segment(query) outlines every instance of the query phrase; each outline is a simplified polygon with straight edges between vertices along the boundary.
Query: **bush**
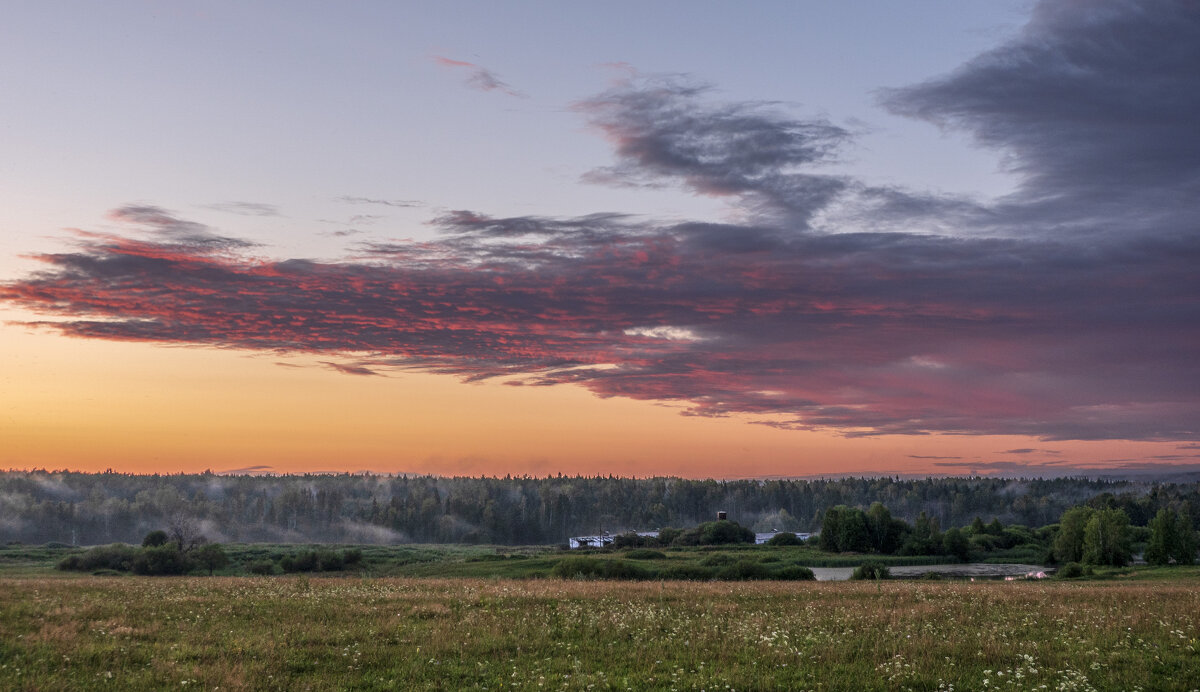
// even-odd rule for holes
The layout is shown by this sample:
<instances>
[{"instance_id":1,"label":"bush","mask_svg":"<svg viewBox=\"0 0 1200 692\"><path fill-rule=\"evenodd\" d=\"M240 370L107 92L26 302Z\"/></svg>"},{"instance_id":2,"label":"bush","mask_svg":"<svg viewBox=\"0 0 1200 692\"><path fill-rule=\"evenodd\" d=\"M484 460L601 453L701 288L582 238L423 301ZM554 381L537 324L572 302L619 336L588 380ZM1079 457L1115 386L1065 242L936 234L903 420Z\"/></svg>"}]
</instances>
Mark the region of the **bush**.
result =
<instances>
[{"instance_id":1,"label":"bush","mask_svg":"<svg viewBox=\"0 0 1200 692\"><path fill-rule=\"evenodd\" d=\"M667 580L708 581L715 578L716 572L714 569L704 567L692 564L685 564L681 565L675 565L664 568L659 574L659 578Z\"/></svg>"},{"instance_id":2,"label":"bush","mask_svg":"<svg viewBox=\"0 0 1200 692\"><path fill-rule=\"evenodd\" d=\"M156 547L164 545L168 542L169 538L166 532L161 530L155 530L146 534L142 542L142 547Z\"/></svg>"},{"instance_id":3,"label":"bush","mask_svg":"<svg viewBox=\"0 0 1200 692\"><path fill-rule=\"evenodd\" d=\"M198 565L208 570L211 577L215 569L223 568L228 565L229 559L225 551L221 545L216 543L206 543L193 551L192 558Z\"/></svg>"},{"instance_id":4,"label":"bush","mask_svg":"<svg viewBox=\"0 0 1200 692\"><path fill-rule=\"evenodd\" d=\"M716 574L717 579L733 581L748 580L759 580L771 578L771 571L766 567L755 561L743 559L721 569Z\"/></svg>"},{"instance_id":5,"label":"bush","mask_svg":"<svg viewBox=\"0 0 1200 692\"><path fill-rule=\"evenodd\" d=\"M133 571L138 574L159 576L184 574L191 570L192 564L185 554L179 550L174 543L158 546L145 548L137 555L132 564Z\"/></svg>"},{"instance_id":6,"label":"bush","mask_svg":"<svg viewBox=\"0 0 1200 692\"><path fill-rule=\"evenodd\" d=\"M809 567L797 566L794 565L785 567L772 573L770 578L778 580L809 581L817 580L814 573Z\"/></svg>"},{"instance_id":7,"label":"bush","mask_svg":"<svg viewBox=\"0 0 1200 692\"><path fill-rule=\"evenodd\" d=\"M735 522L724 520L717 521L704 523L679 535L673 543L680 545L718 545L738 543L754 543L756 539L755 532Z\"/></svg>"},{"instance_id":8,"label":"bush","mask_svg":"<svg viewBox=\"0 0 1200 692\"><path fill-rule=\"evenodd\" d=\"M322 549L316 552L317 568L321 571L339 571L343 569L345 565L344 556L330 549Z\"/></svg>"},{"instance_id":9,"label":"bush","mask_svg":"<svg viewBox=\"0 0 1200 692\"><path fill-rule=\"evenodd\" d=\"M609 560L580 557L568 557L558 562L551 571L551 575L560 578L607 579L636 580L654 578L657 574L638 565L621 560Z\"/></svg>"},{"instance_id":10,"label":"bush","mask_svg":"<svg viewBox=\"0 0 1200 692\"><path fill-rule=\"evenodd\" d=\"M777 555L767 555L760 558L759 561L761 563L773 563L780 562L781 558Z\"/></svg>"},{"instance_id":11,"label":"bush","mask_svg":"<svg viewBox=\"0 0 1200 692\"><path fill-rule=\"evenodd\" d=\"M674 543L683 533L682 529L669 527L658 530L658 543L664 546L668 546Z\"/></svg>"},{"instance_id":12,"label":"bush","mask_svg":"<svg viewBox=\"0 0 1200 692\"><path fill-rule=\"evenodd\" d=\"M662 552L657 550L643 548L629 551L625 556L627 559L644 560L665 559L666 555Z\"/></svg>"},{"instance_id":13,"label":"bush","mask_svg":"<svg viewBox=\"0 0 1200 692\"><path fill-rule=\"evenodd\" d=\"M881 580L890 578L890 572L886 565L880 562L873 561L869 562L865 562L855 569L850 578L852 580Z\"/></svg>"},{"instance_id":14,"label":"bush","mask_svg":"<svg viewBox=\"0 0 1200 692\"><path fill-rule=\"evenodd\" d=\"M246 568L250 573L258 575L270 575L275 573L275 564L269 560L257 560L257 561L249 563Z\"/></svg>"},{"instance_id":15,"label":"bush","mask_svg":"<svg viewBox=\"0 0 1200 692\"><path fill-rule=\"evenodd\" d=\"M58 570L89 571L108 569L119 571L131 571L134 561L139 555L138 549L124 544L111 544L113 545L95 547L81 554L67 556L56 565Z\"/></svg>"},{"instance_id":16,"label":"bush","mask_svg":"<svg viewBox=\"0 0 1200 692\"><path fill-rule=\"evenodd\" d=\"M725 566L733 564L737 560L734 556L724 553L715 553L705 557L700 563L702 566L711 567Z\"/></svg>"},{"instance_id":17,"label":"bush","mask_svg":"<svg viewBox=\"0 0 1200 692\"><path fill-rule=\"evenodd\" d=\"M795 533L787 532L778 532L768 540L765 545L774 546L796 546L804 544Z\"/></svg>"},{"instance_id":18,"label":"bush","mask_svg":"<svg viewBox=\"0 0 1200 692\"><path fill-rule=\"evenodd\" d=\"M363 556L363 551L359 548L348 548L343 553L343 558L344 564L348 566L352 565L356 565L362 562Z\"/></svg>"},{"instance_id":19,"label":"bush","mask_svg":"<svg viewBox=\"0 0 1200 692\"><path fill-rule=\"evenodd\" d=\"M1077 562L1070 562L1063 565L1058 570L1055 575L1056 578L1067 579L1080 578L1086 575L1087 571L1084 566Z\"/></svg>"}]
</instances>

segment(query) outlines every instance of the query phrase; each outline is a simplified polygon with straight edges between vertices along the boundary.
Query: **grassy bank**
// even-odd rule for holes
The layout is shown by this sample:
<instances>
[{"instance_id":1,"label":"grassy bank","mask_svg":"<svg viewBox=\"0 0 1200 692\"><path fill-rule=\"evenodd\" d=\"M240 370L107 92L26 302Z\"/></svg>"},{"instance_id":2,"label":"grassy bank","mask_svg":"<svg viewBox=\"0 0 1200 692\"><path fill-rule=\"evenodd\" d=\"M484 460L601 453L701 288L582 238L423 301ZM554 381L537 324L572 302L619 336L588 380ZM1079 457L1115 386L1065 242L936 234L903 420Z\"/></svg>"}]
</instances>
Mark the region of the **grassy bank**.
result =
<instances>
[{"instance_id":1,"label":"grassy bank","mask_svg":"<svg viewBox=\"0 0 1200 692\"><path fill-rule=\"evenodd\" d=\"M1200 688L1200 570L1182 568L1142 580L1123 578L1083 583L811 583L578 582L569 580L383 579L297 577L0 579L0 689L480 689L935 690L939 689L1188 690Z\"/></svg>"},{"instance_id":2,"label":"grassy bank","mask_svg":"<svg viewBox=\"0 0 1200 692\"><path fill-rule=\"evenodd\" d=\"M274 544L227 544L223 546L230 563L216 571L222 576L242 576L266 569L278 575L285 572L286 559L307 552L321 551L342 554L349 549L362 555L340 571L348 575L379 577L460 577L539 578L551 576L563 560L617 562L619 566L648 579L671 578L716 579L732 565L741 565L744 571L761 573L767 579L796 567L855 567L868 560L892 566L932 565L955 561L945 556L890 556L827 553L808 546L765 546L743 545L658 549L599 550L592 549L568 551L546 546L510 547L451 545L341 546L305 546ZM53 572L55 565L70 555L81 555L84 550L65 546L0 546L0 576L29 576Z\"/></svg>"}]
</instances>

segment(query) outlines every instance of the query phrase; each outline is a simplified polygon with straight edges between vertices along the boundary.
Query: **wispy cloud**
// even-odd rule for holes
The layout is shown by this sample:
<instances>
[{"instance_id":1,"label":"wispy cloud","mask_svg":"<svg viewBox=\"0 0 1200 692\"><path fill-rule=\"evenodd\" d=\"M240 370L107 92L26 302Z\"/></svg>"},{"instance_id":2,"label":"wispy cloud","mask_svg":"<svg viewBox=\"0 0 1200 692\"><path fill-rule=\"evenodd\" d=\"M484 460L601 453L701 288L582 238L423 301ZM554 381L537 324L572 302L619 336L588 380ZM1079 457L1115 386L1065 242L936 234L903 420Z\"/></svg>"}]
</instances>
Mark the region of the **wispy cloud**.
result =
<instances>
[{"instance_id":1,"label":"wispy cloud","mask_svg":"<svg viewBox=\"0 0 1200 692\"><path fill-rule=\"evenodd\" d=\"M323 361L319 361L323 365L344 374L367 376L376 376L380 374L364 366L333 362Z\"/></svg>"},{"instance_id":2,"label":"wispy cloud","mask_svg":"<svg viewBox=\"0 0 1200 692\"><path fill-rule=\"evenodd\" d=\"M471 88L482 91L496 91L519 98L527 98L525 94L515 89L499 78L497 74L488 69L477 64L436 55L431 58L437 64L447 68L467 71L466 84Z\"/></svg>"},{"instance_id":3,"label":"wispy cloud","mask_svg":"<svg viewBox=\"0 0 1200 692\"><path fill-rule=\"evenodd\" d=\"M575 385L598 394L681 404L688 415L732 415L780 428L837 430L847 435L954 433L1031 435L1046 439L1197 440L1200 436L1200 235L1195 232L1200 186L1200 133L1180 108L1200 95L1192 52L1200 49L1200 25L1186 4L1160 2L1150 11L1123 4L1097 14L1078 4L1044 3L1023 37L945 78L888 95L893 109L971 131L986 143L1003 148L1028 184L995 203L879 188L820 170L852 134L825 120L795 117L772 103L720 103L711 90L680 78L628 79L575 108L614 145L614 161L589 177L603 183L672 186L725 199L741 212L738 219L662 223L614 210L570 217L500 217L469 209L444 213L430 222L441 235L431 241L359 244L355 258L342 261L264 260L237 252L243 245L153 207L125 207L115 215L152 234L138 238L85 233L71 252L41 256L46 270L0 287L0 298L52 317L42 325L74 336L319 354L357 374L409 369L522 385ZM1054 450L1027 448L1000 454L1054 456ZM1066 123L1080 117L1088 136L1074 136ZM1143 147L1134 152L1113 141L1123 137ZM1136 168L1118 180L1104 169ZM1078 113L1071 97L1091 104Z\"/></svg>"},{"instance_id":4,"label":"wispy cloud","mask_svg":"<svg viewBox=\"0 0 1200 692\"><path fill-rule=\"evenodd\" d=\"M400 208L409 208L422 206L422 202L414 200L386 199L344 195L336 200L350 204L356 204L379 205Z\"/></svg>"},{"instance_id":5,"label":"wispy cloud","mask_svg":"<svg viewBox=\"0 0 1200 692\"><path fill-rule=\"evenodd\" d=\"M1012 476L1051 478L1063 478L1067 477L1168 479L1193 480L1200 475L1200 464L1185 464L1154 462L1137 462L1126 460L1122 463L1102 466L1082 464L1041 464L1011 461L975 462L936 462L932 465L954 474L967 473L971 475Z\"/></svg>"},{"instance_id":6,"label":"wispy cloud","mask_svg":"<svg viewBox=\"0 0 1200 692\"><path fill-rule=\"evenodd\" d=\"M231 201L206 205L207 208L239 215L248 216L254 216L271 217L280 215L278 207L274 205L262 203L238 201Z\"/></svg>"}]
</instances>

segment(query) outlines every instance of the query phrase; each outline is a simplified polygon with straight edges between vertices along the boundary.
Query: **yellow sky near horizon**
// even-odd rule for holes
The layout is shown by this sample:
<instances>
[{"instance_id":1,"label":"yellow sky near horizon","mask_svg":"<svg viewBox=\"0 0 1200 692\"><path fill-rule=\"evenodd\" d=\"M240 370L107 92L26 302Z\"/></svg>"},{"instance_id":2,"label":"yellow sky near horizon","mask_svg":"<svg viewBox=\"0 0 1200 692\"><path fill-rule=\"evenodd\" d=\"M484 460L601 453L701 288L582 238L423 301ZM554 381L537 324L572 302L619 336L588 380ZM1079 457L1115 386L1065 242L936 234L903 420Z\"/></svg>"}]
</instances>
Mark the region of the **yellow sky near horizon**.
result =
<instances>
[{"instance_id":1,"label":"yellow sky near horizon","mask_svg":"<svg viewBox=\"0 0 1200 692\"><path fill-rule=\"evenodd\" d=\"M0 410L0 468L36 468L153 473L225 471L263 466L280 473L356 471L478 475L612 474L630 476L668 475L724 478L862 473L965 473L970 464L1019 459L1002 452L1021 447L1052 450L1058 454L1034 452L1020 458L1101 466L1125 463L1107 460L1171 453L1175 444L1134 442L1044 442L1013 436L886 436L850 439L830 432L788 431L748 423L745 416L716 419L680 415L683 406L618 398L602 399L579 387L514 387L495 382L465 384L452 377L419 373L390 373L384 377L347 376L320 365L317 359L222 350L74 339L9 323L0 330L0 385L5 393ZM965 466L956 470L936 465L960 460Z\"/></svg>"}]
</instances>

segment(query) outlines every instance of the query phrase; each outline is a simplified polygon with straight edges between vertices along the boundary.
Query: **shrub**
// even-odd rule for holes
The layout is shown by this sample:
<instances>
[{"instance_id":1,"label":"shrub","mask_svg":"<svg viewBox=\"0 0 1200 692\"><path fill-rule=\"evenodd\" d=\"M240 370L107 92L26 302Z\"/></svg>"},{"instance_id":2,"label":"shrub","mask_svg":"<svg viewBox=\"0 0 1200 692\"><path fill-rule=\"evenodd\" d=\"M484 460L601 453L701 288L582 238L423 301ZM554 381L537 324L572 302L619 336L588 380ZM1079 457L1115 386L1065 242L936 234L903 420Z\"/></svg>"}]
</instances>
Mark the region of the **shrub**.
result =
<instances>
[{"instance_id":1,"label":"shrub","mask_svg":"<svg viewBox=\"0 0 1200 692\"><path fill-rule=\"evenodd\" d=\"M142 542L142 547L154 547L161 546L167 543L169 539L167 533L162 530L155 530L146 534Z\"/></svg>"},{"instance_id":2,"label":"shrub","mask_svg":"<svg viewBox=\"0 0 1200 692\"><path fill-rule=\"evenodd\" d=\"M886 565L880 562L874 561L870 561L862 564L855 569L850 578L852 580L881 580L890 578L890 572Z\"/></svg>"},{"instance_id":3,"label":"shrub","mask_svg":"<svg viewBox=\"0 0 1200 692\"><path fill-rule=\"evenodd\" d=\"M683 532L682 529L670 527L659 529L658 538L659 545L668 546L675 542Z\"/></svg>"},{"instance_id":4,"label":"shrub","mask_svg":"<svg viewBox=\"0 0 1200 692\"><path fill-rule=\"evenodd\" d=\"M717 545L737 543L754 543L756 539L755 532L735 522L724 520L717 521L704 523L679 535L673 542L679 545Z\"/></svg>"},{"instance_id":5,"label":"shrub","mask_svg":"<svg viewBox=\"0 0 1200 692\"><path fill-rule=\"evenodd\" d=\"M726 566L734 563L737 559L733 556L725 553L715 553L705 557L700 563L703 566L709 567Z\"/></svg>"},{"instance_id":6,"label":"shrub","mask_svg":"<svg viewBox=\"0 0 1200 692\"><path fill-rule=\"evenodd\" d=\"M229 564L229 558L221 545L214 543L206 543L193 551L192 558L202 567L208 569L210 577L216 569L224 567Z\"/></svg>"},{"instance_id":7,"label":"shrub","mask_svg":"<svg viewBox=\"0 0 1200 692\"><path fill-rule=\"evenodd\" d=\"M345 565L356 565L362 562L363 556L363 551L359 548L348 548L343 553L343 560Z\"/></svg>"},{"instance_id":8,"label":"shrub","mask_svg":"<svg viewBox=\"0 0 1200 692\"><path fill-rule=\"evenodd\" d=\"M250 573L258 575L270 575L275 573L275 564L269 560L258 560L248 564L246 568Z\"/></svg>"},{"instance_id":9,"label":"shrub","mask_svg":"<svg viewBox=\"0 0 1200 692\"><path fill-rule=\"evenodd\" d=\"M322 549L316 552L317 568L321 571L340 571L345 567L344 555L330 549Z\"/></svg>"},{"instance_id":10,"label":"shrub","mask_svg":"<svg viewBox=\"0 0 1200 692\"><path fill-rule=\"evenodd\" d=\"M56 565L57 569L77 571L91 571L103 569L109 569L119 571L129 571L132 567L133 563L139 552L136 548L123 544L111 544L113 545L95 547L81 554L67 556Z\"/></svg>"},{"instance_id":11,"label":"shrub","mask_svg":"<svg viewBox=\"0 0 1200 692\"><path fill-rule=\"evenodd\" d=\"M807 581L812 581L816 580L814 572L807 567L791 565L783 568L776 571L771 574L771 579L782 580Z\"/></svg>"},{"instance_id":12,"label":"shrub","mask_svg":"<svg viewBox=\"0 0 1200 692\"><path fill-rule=\"evenodd\" d=\"M1085 576L1084 566L1077 562L1069 562L1061 566L1055 575L1056 578L1067 579L1079 578Z\"/></svg>"},{"instance_id":13,"label":"shrub","mask_svg":"<svg viewBox=\"0 0 1200 692\"><path fill-rule=\"evenodd\" d=\"M191 562L185 554L179 550L175 543L153 547L145 548L133 559L132 568L135 573L143 575L156 575L154 576L186 574L192 567Z\"/></svg>"},{"instance_id":14,"label":"shrub","mask_svg":"<svg viewBox=\"0 0 1200 692\"><path fill-rule=\"evenodd\" d=\"M770 546L796 546L804 544L795 533L789 532L778 532L765 543Z\"/></svg>"},{"instance_id":15,"label":"shrub","mask_svg":"<svg viewBox=\"0 0 1200 692\"><path fill-rule=\"evenodd\" d=\"M629 551L625 556L627 559L642 560L664 559L666 556L663 552L656 550L644 548Z\"/></svg>"},{"instance_id":16,"label":"shrub","mask_svg":"<svg viewBox=\"0 0 1200 692\"><path fill-rule=\"evenodd\" d=\"M682 565L675 565L667 567L660 571L659 578L667 580L708 581L714 579L716 574L716 570L692 564L684 564Z\"/></svg>"},{"instance_id":17,"label":"shrub","mask_svg":"<svg viewBox=\"0 0 1200 692\"><path fill-rule=\"evenodd\" d=\"M759 561L761 563L773 563L780 562L781 558L777 555L767 555L760 558Z\"/></svg>"},{"instance_id":18,"label":"shrub","mask_svg":"<svg viewBox=\"0 0 1200 692\"><path fill-rule=\"evenodd\" d=\"M771 578L771 573L769 569L761 564L752 560L742 559L719 570L716 575L717 579L734 581L747 580L758 580Z\"/></svg>"},{"instance_id":19,"label":"shrub","mask_svg":"<svg viewBox=\"0 0 1200 692\"><path fill-rule=\"evenodd\" d=\"M635 580L653 578L656 574L638 565L621 560L609 560L580 557L567 557L554 566L551 572L552 576L563 578L622 579Z\"/></svg>"}]
</instances>

